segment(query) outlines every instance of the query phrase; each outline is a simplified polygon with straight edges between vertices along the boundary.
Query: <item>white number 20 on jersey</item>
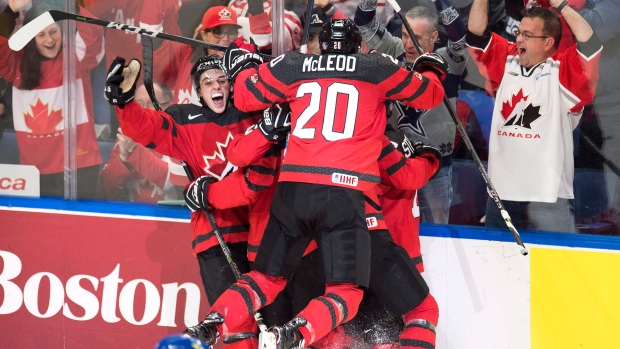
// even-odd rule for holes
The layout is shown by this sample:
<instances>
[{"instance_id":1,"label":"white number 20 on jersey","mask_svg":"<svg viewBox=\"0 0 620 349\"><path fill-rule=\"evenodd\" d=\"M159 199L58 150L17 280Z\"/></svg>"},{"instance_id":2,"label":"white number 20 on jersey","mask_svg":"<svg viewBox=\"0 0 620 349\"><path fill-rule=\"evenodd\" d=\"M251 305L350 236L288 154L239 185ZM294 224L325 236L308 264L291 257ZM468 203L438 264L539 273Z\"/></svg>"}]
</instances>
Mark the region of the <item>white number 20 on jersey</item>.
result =
<instances>
[{"instance_id":1,"label":"white number 20 on jersey","mask_svg":"<svg viewBox=\"0 0 620 349\"><path fill-rule=\"evenodd\" d=\"M325 102L323 123L321 133L327 141L335 141L353 137L355 124L359 99L359 92L354 85L339 83L334 83L327 87ZM321 85L317 82L308 82L300 85L296 97L300 98L307 94L310 94L310 102L307 108L302 112L297 121L295 128L291 134L302 139L314 139L315 135L315 128L305 126L312 117L319 112L320 108L322 89ZM344 127L343 132L334 131L336 105L339 93L348 96Z\"/></svg>"}]
</instances>

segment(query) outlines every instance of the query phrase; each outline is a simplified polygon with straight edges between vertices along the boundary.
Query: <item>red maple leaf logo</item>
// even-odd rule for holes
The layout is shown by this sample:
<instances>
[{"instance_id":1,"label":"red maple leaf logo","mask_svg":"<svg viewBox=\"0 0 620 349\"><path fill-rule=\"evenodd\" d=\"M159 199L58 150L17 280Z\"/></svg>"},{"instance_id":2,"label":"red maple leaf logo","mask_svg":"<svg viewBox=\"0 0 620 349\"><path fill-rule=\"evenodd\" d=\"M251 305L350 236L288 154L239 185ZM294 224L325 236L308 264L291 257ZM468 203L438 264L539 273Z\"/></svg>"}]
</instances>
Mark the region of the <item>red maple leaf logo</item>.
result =
<instances>
[{"instance_id":1,"label":"red maple leaf logo","mask_svg":"<svg viewBox=\"0 0 620 349\"><path fill-rule=\"evenodd\" d=\"M522 89L520 89L516 95L513 95L511 100L506 102L502 103L501 113L504 119L506 120L509 118L513 111L515 106L521 101L525 101L527 96L523 95Z\"/></svg>"},{"instance_id":2,"label":"red maple leaf logo","mask_svg":"<svg viewBox=\"0 0 620 349\"><path fill-rule=\"evenodd\" d=\"M56 126L63 120L62 109L49 111L49 104L43 104L39 98L35 104L36 105L30 105L32 114L27 113L24 115L26 126L36 135L41 135L56 133Z\"/></svg>"}]
</instances>

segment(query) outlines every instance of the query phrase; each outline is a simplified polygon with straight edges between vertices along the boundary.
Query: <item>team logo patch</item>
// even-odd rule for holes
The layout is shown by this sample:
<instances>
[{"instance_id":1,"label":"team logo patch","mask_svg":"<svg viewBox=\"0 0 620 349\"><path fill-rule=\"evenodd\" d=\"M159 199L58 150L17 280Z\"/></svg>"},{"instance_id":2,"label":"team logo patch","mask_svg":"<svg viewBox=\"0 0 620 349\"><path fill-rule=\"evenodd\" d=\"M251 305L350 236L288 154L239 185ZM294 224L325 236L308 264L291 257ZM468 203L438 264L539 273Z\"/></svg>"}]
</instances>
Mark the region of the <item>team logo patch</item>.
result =
<instances>
[{"instance_id":1,"label":"team logo patch","mask_svg":"<svg viewBox=\"0 0 620 349\"><path fill-rule=\"evenodd\" d=\"M422 80L422 76L419 72L415 71L413 72L415 77L419 79L421 82Z\"/></svg>"},{"instance_id":2,"label":"team logo patch","mask_svg":"<svg viewBox=\"0 0 620 349\"><path fill-rule=\"evenodd\" d=\"M231 18L231 12L224 8L217 14L219 15L221 20L230 20Z\"/></svg>"},{"instance_id":3,"label":"team logo patch","mask_svg":"<svg viewBox=\"0 0 620 349\"><path fill-rule=\"evenodd\" d=\"M531 130L532 128L531 124L539 118L541 117L540 110L541 106L535 106L527 100L529 96L524 95L522 90L520 89L516 94L511 96L510 100L502 102L501 114L504 120L505 120L504 127L509 126L516 126Z\"/></svg>"},{"instance_id":4,"label":"team logo patch","mask_svg":"<svg viewBox=\"0 0 620 349\"><path fill-rule=\"evenodd\" d=\"M332 176L332 182L338 184L350 186L355 187L357 187L358 183L358 177L356 176L347 175L339 173L333 173Z\"/></svg>"},{"instance_id":5,"label":"team logo patch","mask_svg":"<svg viewBox=\"0 0 620 349\"><path fill-rule=\"evenodd\" d=\"M254 84L256 84L258 81L258 74L256 73L254 74L250 77L251 82Z\"/></svg>"}]
</instances>

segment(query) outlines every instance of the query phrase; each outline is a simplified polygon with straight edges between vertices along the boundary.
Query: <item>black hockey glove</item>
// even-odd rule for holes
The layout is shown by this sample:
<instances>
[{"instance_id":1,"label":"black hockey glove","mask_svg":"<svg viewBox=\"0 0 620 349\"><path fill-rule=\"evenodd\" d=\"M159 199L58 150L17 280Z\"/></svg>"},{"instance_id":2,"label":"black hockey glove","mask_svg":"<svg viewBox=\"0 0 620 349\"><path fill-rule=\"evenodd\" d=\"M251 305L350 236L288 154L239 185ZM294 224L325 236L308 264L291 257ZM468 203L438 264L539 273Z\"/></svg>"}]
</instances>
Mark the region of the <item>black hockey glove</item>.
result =
<instances>
[{"instance_id":1,"label":"black hockey glove","mask_svg":"<svg viewBox=\"0 0 620 349\"><path fill-rule=\"evenodd\" d=\"M264 62L259 53L258 47L251 38L249 43L245 42L243 37L240 37L230 44L224 55L223 64L227 71L227 77L233 81L242 69L243 70L252 67L257 67Z\"/></svg>"},{"instance_id":2,"label":"black hockey glove","mask_svg":"<svg viewBox=\"0 0 620 349\"><path fill-rule=\"evenodd\" d=\"M290 118L290 109L288 103L282 104L283 105L277 104L270 108L264 110L263 117L257 122L257 127L266 139L271 142L276 142L285 137L290 130L291 125Z\"/></svg>"},{"instance_id":3,"label":"black hockey glove","mask_svg":"<svg viewBox=\"0 0 620 349\"><path fill-rule=\"evenodd\" d=\"M431 156L435 158L439 161L439 167L441 167L442 159L442 155L440 151L436 148L432 146L428 145L416 140L411 143L413 147L415 156Z\"/></svg>"},{"instance_id":4,"label":"black hockey glove","mask_svg":"<svg viewBox=\"0 0 620 349\"><path fill-rule=\"evenodd\" d=\"M184 191L184 198L187 205L192 212L196 212L200 210L208 207L208 202L206 197L207 193L207 189L209 184L215 181L215 178L208 176L201 176L194 181L189 184Z\"/></svg>"},{"instance_id":5,"label":"black hockey glove","mask_svg":"<svg viewBox=\"0 0 620 349\"><path fill-rule=\"evenodd\" d=\"M104 94L107 101L112 105L116 105L122 109L127 104L131 102L135 96L136 86L140 76L141 66L140 60L132 59L126 67L125 64L125 59L121 57L117 57L111 65L108 72Z\"/></svg>"},{"instance_id":6,"label":"black hockey glove","mask_svg":"<svg viewBox=\"0 0 620 349\"><path fill-rule=\"evenodd\" d=\"M393 129L389 124L384 134L385 134L397 150L403 154L406 158L411 158L415 156L415 151L413 146L406 136Z\"/></svg>"},{"instance_id":7,"label":"black hockey glove","mask_svg":"<svg viewBox=\"0 0 620 349\"><path fill-rule=\"evenodd\" d=\"M449 67L445 60L439 54L435 53L426 53L419 56L415 61L412 66L413 70L417 71L421 73L428 71L435 73L438 77L441 82L446 78L448 71Z\"/></svg>"}]
</instances>

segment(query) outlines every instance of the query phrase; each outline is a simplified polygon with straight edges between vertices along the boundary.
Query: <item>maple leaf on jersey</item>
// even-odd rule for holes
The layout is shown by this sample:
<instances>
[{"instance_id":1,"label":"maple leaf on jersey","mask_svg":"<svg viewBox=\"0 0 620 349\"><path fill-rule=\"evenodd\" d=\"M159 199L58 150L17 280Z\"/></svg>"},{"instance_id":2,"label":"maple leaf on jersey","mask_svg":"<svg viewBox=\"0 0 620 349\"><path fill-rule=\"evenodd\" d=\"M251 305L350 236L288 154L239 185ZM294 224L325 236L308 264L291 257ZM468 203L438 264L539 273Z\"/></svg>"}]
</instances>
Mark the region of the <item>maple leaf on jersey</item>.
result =
<instances>
[{"instance_id":1,"label":"maple leaf on jersey","mask_svg":"<svg viewBox=\"0 0 620 349\"><path fill-rule=\"evenodd\" d=\"M63 121L62 109L49 111L49 104L43 104L39 98L35 104L36 105L30 105L32 114L28 113L24 114L26 126L32 131L32 134L39 135L51 134L56 132L56 126Z\"/></svg>"},{"instance_id":2,"label":"maple leaf on jersey","mask_svg":"<svg viewBox=\"0 0 620 349\"><path fill-rule=\"evenodd\" d=\"M513 95L510 101L504 102L502 104L501 113L504 119L506 120L509 118L513 111L515 107L521 100L525 100L526 98L527 97L523 95L522 89L520 89L516 95Z\"/></svg>"}]
</instances>

